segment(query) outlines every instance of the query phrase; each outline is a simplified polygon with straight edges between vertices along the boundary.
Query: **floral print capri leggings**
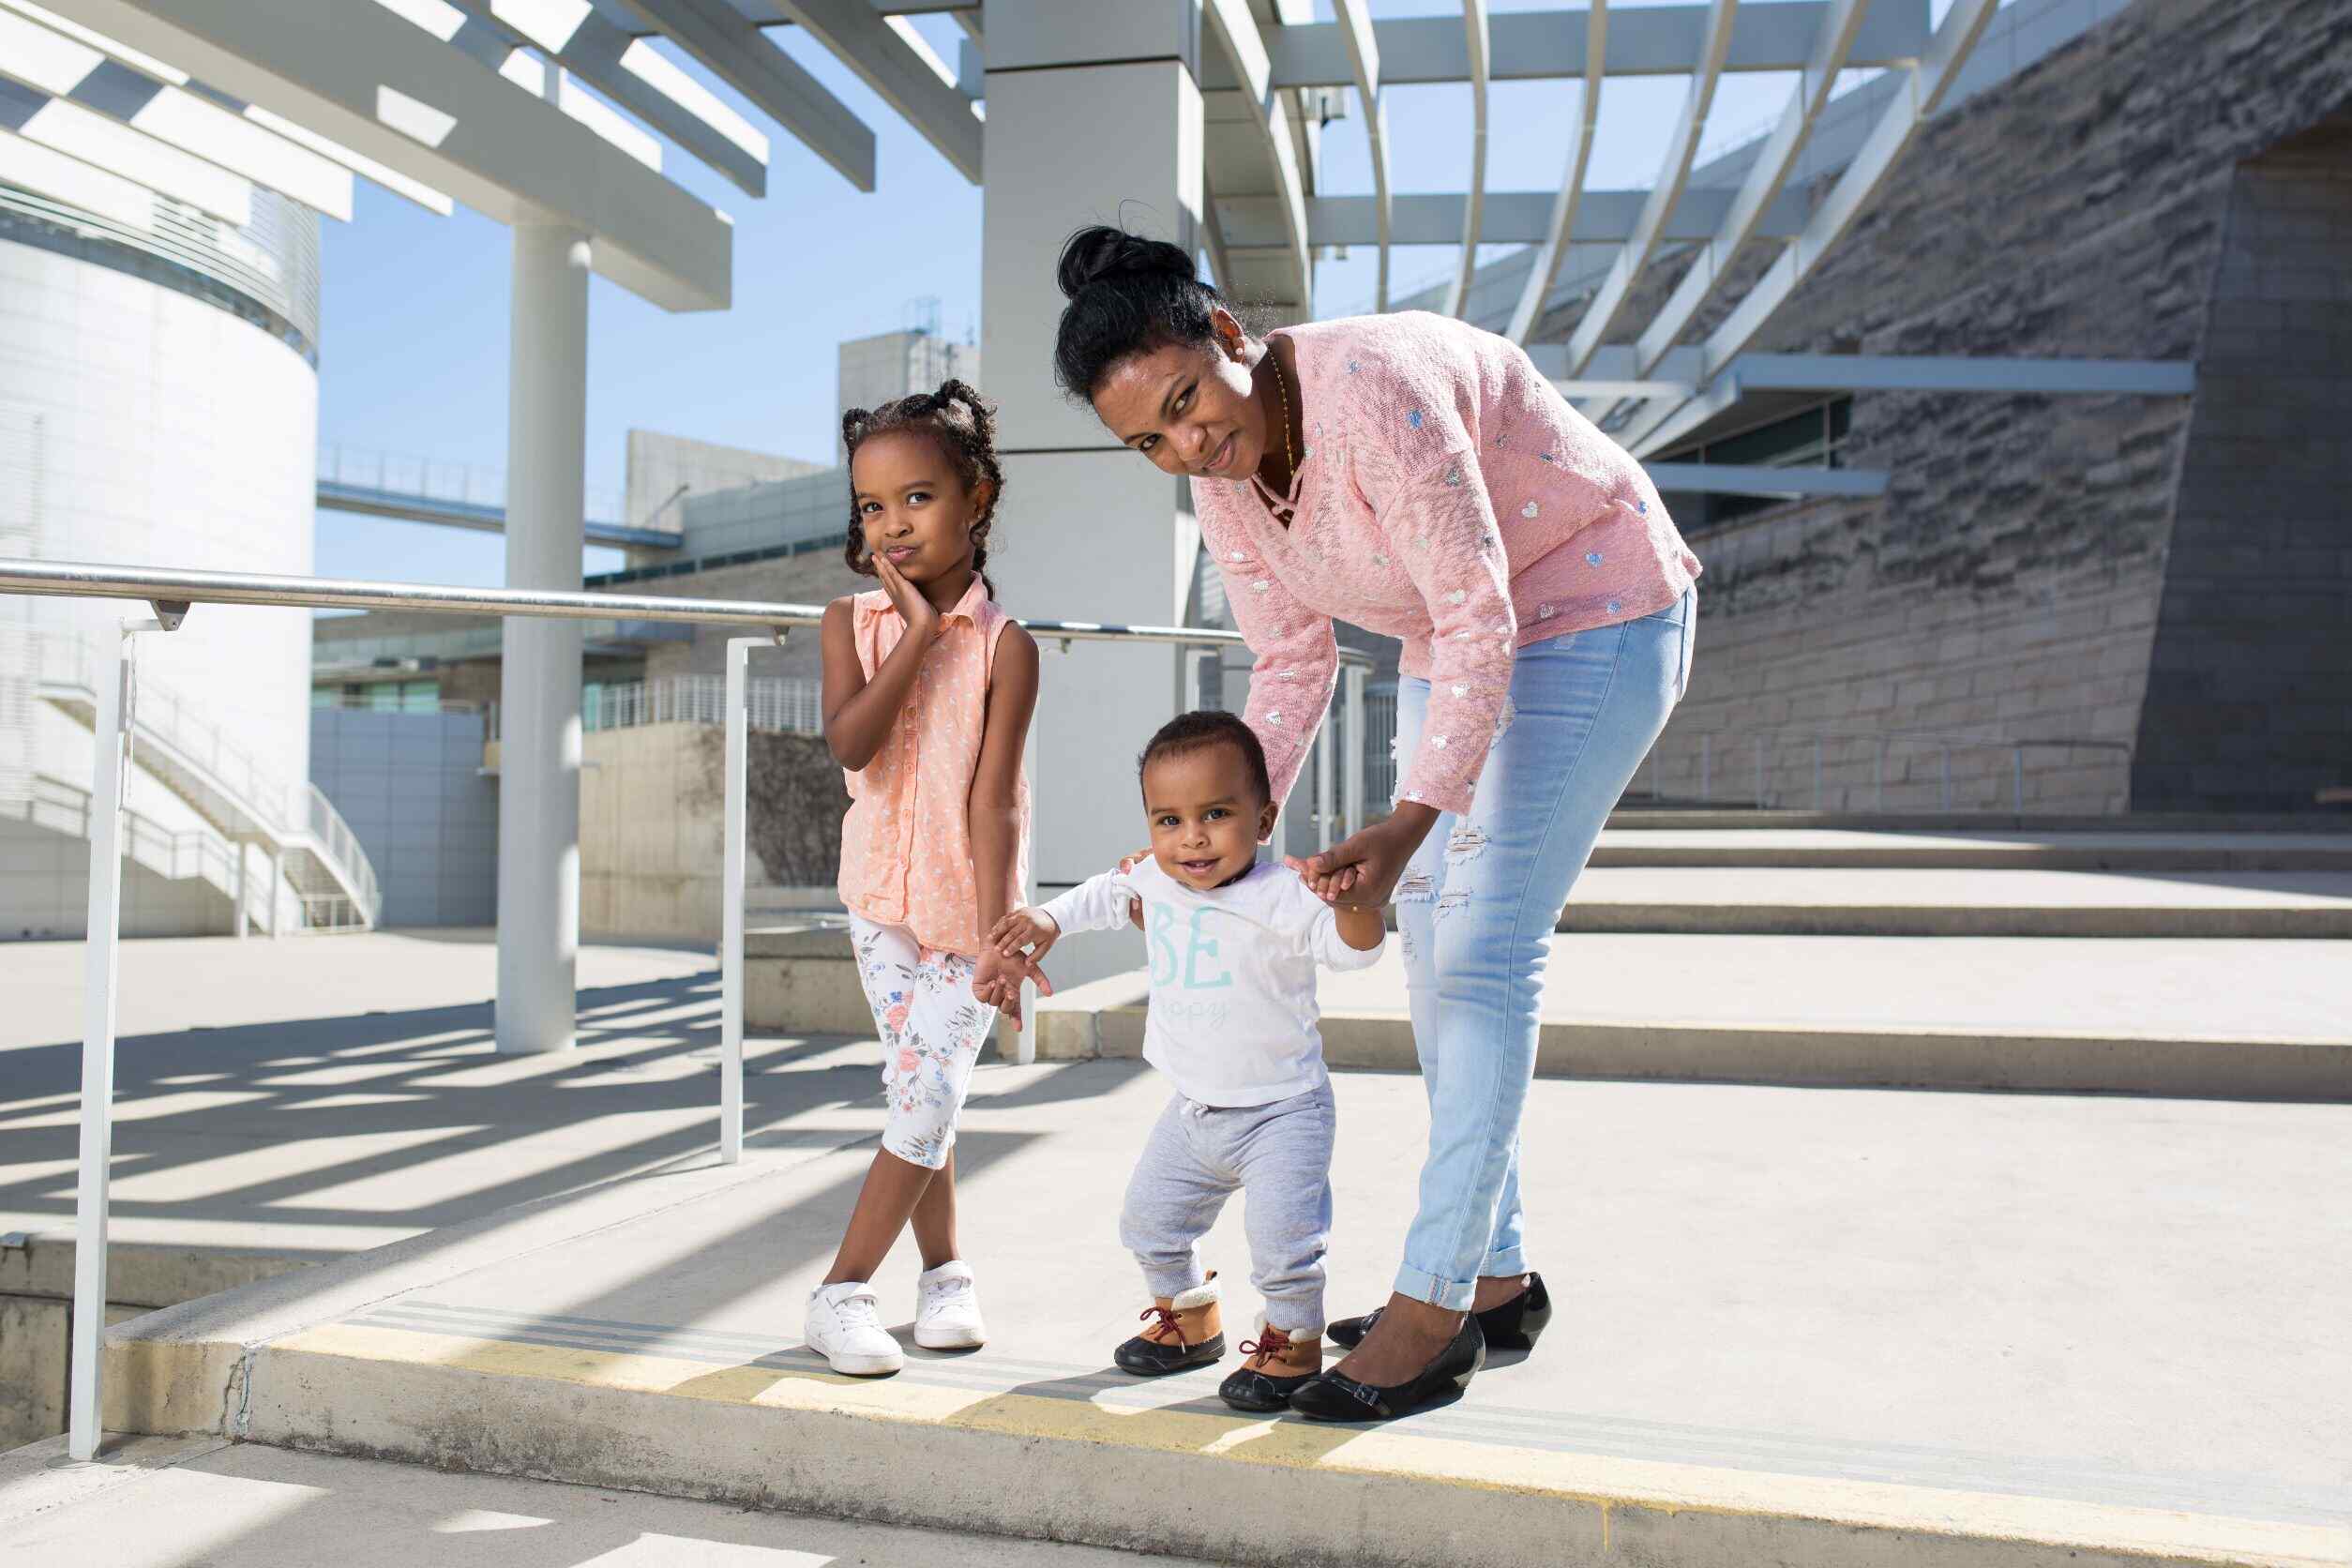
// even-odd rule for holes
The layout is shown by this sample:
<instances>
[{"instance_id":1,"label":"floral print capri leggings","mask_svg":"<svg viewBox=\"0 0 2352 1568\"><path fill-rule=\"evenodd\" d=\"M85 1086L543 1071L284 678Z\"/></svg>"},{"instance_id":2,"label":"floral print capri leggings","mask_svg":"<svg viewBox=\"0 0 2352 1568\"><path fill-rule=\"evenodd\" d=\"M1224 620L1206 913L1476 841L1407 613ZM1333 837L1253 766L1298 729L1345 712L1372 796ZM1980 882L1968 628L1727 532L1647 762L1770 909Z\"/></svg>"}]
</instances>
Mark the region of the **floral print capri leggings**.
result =
<instances>
[{"instance_id":1,"label":"floral print capri leggings","mask_svg":"<svg viewBox=\"0 0 2352 1568\"><path fill-rule=\"evenodd\" d=\"M997 1009L978 1003L972 992L976 962L966 956L923 948L906 927L878 925L852 914L852 930L860 976L883 1048L882 1081L887 1104L882 1149L899 1159L936 1170L946 1164L976 1056L997 1020Z\"/></svg>"}]
</instances>

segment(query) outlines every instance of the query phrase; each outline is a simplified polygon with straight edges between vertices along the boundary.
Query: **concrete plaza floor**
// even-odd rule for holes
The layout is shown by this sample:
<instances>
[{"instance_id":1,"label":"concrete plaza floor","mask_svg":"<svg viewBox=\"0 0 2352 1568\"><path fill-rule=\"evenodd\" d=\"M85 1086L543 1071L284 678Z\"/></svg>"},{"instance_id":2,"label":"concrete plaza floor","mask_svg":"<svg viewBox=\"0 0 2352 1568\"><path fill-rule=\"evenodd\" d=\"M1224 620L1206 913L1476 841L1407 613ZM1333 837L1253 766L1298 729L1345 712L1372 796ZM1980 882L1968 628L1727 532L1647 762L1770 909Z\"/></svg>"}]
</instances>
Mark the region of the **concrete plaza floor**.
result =
<instances>
[{"instance_id":1,"label":"concrete plaza floor","mask_svg":"<svg viewBox=\"0 0 2352 1568\"><path fill-rule=\"evenodd\" d=\"M1165 1088L1139 1063L1108 1061L980 1068L959 1151L964 1230L996 1338L972 1358L916 1357L899 1380L852 1385L797 1349L802 1298L822 1271L879 1128L871 1042L791 1037L753 1042L747 1163L712 1166L716 979L698 954L591 948L582 957L584 1047L568 1058L495 1058L488 1043L488 949L396 935L296 942L133 944L127 950L117 1232L192 1246L284 1246L327 1256L408 1234L416 1240L119 1329L117 1394L159 1399L158 1370L186 1351L178 1390L220 1423L227 1387L203 1388L207 1366L242 1378L246 1435L615 1485L736 1494L726 1465L758 1460L759 1501L853 1512L803 1459L808 1443L930 1438L1004 1487L947 1498L979 1526L1119 1542L1116 1491L1055 1480L1069 1517L997 1516L1037 1451L1216 1468L1208 1494L1263 1465L1288 1485L1376 1478L1433 1522L1465 1484L1543 1501L1553 1529L1609 1528L1735 1561L1810 1519L2190 1560L2352 1561L2352 1347L2341 1313L2352 1282L2352 1106L1539 1080L1526 1123L1532 1247L1564 1310L1535 1355L1481 1375L1463 1402L1380 1433L1241 1421L1212 1399L1214 1374L1140 1385L1107 1370L1140 1299L1114 1230L1118 1192ZM0 1229L52 1229L70 1223L73 966L64 947L13 950L0 1074ZM1343 1073L1332 1304L1340 1313L1378 1302L1397 1258L1426 1117L1410 1074ZM1237 1206L1210 1241L1243 1326L1252 1306ZM881 1276L887 1320L911 1317L913 1262L903 1247ZM1156 1544L1215 1558L1234 1544L1199 1519ZM1751 1531L1696 1548L1671 1534L1711 1522Z\"/></svg>"},{"instance_id":2,"label":"concrete plaza floor","mask_svg":"<svg viewBox=\"0 0 2352 1568\"><path fill-rule=\"evenodd\" d=\"M868 1568L935 1568L947 1561L976 1568L1186 1568L1186 1560L1031 1541L893 1528L505 1477L464 1475L206 1439L147 1439L125 1444L97 1467L67 1467L57 1441L0 1456L0 1564L42 1568L75 1562L118 1568L185 1568L192 1562L234 1561L245 1568L317 1568L328 1541L337 1568L821 1568L853 1563Z\"/></svg>"}]
</instances>

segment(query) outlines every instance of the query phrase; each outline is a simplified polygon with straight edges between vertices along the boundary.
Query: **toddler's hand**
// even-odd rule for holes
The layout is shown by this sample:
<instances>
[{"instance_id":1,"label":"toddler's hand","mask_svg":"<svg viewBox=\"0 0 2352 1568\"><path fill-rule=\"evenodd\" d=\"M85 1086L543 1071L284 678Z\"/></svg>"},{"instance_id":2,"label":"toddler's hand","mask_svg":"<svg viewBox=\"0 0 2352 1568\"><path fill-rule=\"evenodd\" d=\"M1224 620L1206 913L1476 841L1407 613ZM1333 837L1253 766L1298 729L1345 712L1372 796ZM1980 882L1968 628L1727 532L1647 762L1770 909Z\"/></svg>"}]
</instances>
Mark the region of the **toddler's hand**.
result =
<instances>
[{"instance_id":1,"label":"toddler's hand","mask_svg":"<svg viewBox=\"0 0 2352 1568\"><path fill-rule=\"evenodd\" d=\"M1021 989L1024 981L1035 982L1042 996L1053 995L1052 983L1027 954L1010 957L992 950L980 955L972 983L974 1000L997 1008L1018 1027L1022 1024Z\"/></svg>"},{"instance_id":2,"label":"toddler's hand","mask_svg":"<svg viewBox=\"0 0 2352 1568\"><path fill-rule=\"evenodd\" d=\"M1025 906L1013 911L997 923L988 937L988 947L1006 959L1027 957L1033 971L1034 960L1043 958L1062 935L1058 925L1039 909Z\"/></svg>"}]
</instances>

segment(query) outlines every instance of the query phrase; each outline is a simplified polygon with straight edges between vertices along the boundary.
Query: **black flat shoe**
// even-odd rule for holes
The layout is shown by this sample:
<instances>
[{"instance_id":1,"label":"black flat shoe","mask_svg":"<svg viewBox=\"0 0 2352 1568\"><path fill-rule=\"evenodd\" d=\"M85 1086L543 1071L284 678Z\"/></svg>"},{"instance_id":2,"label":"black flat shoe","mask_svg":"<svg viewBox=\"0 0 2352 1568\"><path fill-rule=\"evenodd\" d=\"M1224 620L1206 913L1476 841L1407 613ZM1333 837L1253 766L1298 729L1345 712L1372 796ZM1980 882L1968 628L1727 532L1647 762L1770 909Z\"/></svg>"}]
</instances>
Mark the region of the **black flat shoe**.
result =
<instances>
[{"instance_id":1,"label":"black flat shoe","mask_svg":"<svg viewBox=\"0 0 2352 1568\"><path fill-rule=\"evenodd\" d=\"M1167 1344L1138 1335L1118 1346L1113 1359L1119 1369L1142 1378L1164 1376L1221 1362L1226 1349L1224 1335L1220 1333L1199 1344Z\"/></svg>"},{"instance_id":2,"label":"black flat shoe","mask_svg":"<svg viewBox=\"0 0 2352 1568\"><path fill-rule=\"evenodd\" d=\"M1219 1387L1219 1395L1231 1409L1261 1414L1289 1409L1293 1394L1320 1374L1275 1376L1244 1368L1231 1373Z\"/></svg>"},{"instance_id":3,"label":"black flat shoe","mask_svg":"<svg viewBox=\"0 0 2352 1568\"><path fill-rule=\"evenodd\" d=\"M1476 1315L1466 1314L1460 1330L1435 1360L1404 1383L1383 1387L1363 1383L1331 1371L1309 1380L1290 1395L1289 1408L1311 1420L1333 1422L1364 1422L1391 1420L1409 1414L1425 1405L1463 1389L1485 1363L1485 1346Z\"/></svg>"},{"instance_id":4,"label":"black flat shoe","mask_svg":"<svg viewBox=\"0 0 2352 1568\"><path fill-rule=\"evenodd\" d=\"M1530 1273L1529 1288L1513 1299L1476 1315L1489 1349L1530 1350L1553 1318L1552 1304L1540 1274ZM1358 1345L1381 1313L1377 1309L1369 1314L1337 1320L1326 1327L1326 1337L1349 1349Z\"/></svg>"}]
</instances>

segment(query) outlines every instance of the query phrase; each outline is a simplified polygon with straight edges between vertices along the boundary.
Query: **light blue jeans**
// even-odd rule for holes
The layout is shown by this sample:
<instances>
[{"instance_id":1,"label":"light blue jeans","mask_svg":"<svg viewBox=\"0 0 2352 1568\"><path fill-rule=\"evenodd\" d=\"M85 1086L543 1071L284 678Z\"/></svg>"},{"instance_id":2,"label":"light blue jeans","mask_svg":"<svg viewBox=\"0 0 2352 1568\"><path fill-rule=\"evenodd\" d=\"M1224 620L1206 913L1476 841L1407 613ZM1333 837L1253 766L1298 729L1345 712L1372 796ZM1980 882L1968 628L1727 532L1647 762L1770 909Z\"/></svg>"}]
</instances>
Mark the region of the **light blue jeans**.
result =
<instances>
[{"instance_id":1,"label":"light blue jeans","mask_svg":"<svg viewBox=\"0 0 2352 1568\"><path fill-rule=\"evenodd\" d=\"M1400 879L1394 896L1416 1045L1432 1118L1416 1213L1394 1289L1400 1294L1458 1312L1470 1306L1476 1279L1526 1272L1518 1169L1520 1123L1536 1058L1540 998L1550 937L1604 823L1688 686L1696 616L1695 589L1668 609L1635 621L1559 637L1517 651L1504 723L1484 766L1468 821L1444 813ZM1426 716L1429 682L1408 677L1398 684L1398 777L1407 776Z\"/></svg>"}]
</instances>

